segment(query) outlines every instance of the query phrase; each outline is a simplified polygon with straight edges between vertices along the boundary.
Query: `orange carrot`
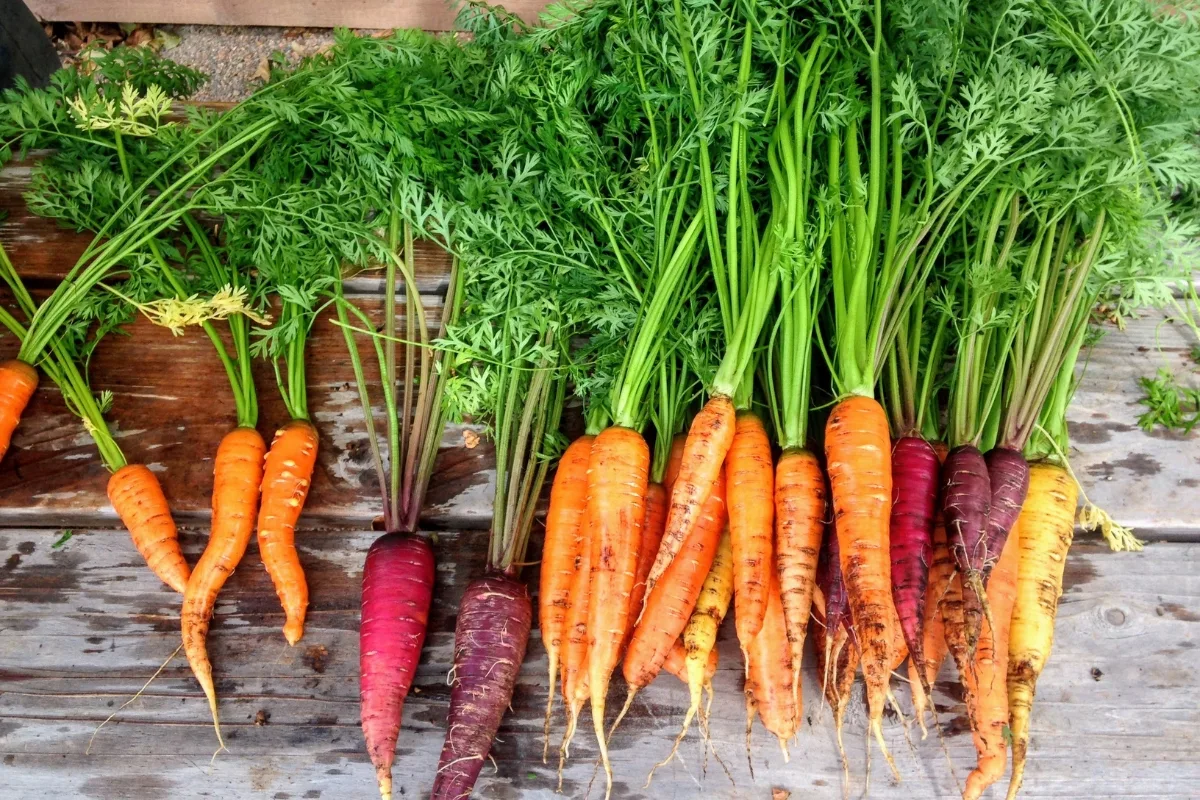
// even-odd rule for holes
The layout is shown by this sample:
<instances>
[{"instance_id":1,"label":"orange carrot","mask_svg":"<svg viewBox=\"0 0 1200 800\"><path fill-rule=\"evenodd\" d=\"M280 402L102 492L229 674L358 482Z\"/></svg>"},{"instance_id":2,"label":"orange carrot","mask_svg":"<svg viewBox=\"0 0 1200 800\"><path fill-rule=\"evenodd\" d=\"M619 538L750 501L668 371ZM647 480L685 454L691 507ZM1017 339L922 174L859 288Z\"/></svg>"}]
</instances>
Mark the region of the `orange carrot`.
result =
<instances>
[{"instance_id":1,"label":"orange carrot","mask_svg":"<svg viewBox=\"0 0 1200 800\"><path fill-rule=\"evenodd\" d=\"M591 551L590 534L585 510L585 517L581 526L583 535L575 573L571 578L568 606L564 623L566 638L562 648L562 698L567 711L567 725L559 753L559 782L561 791L562 772L577 725L579 715L585 702L590 699L590 687L588 683L588 621L591 578Z\"/></svg>"},{"instance_id":2,"label":"orange carrot","mask_svg":"<svg viewBox=\"0 0 1200 800\"><path fill-rule=\"evenodd\" d=\"M663 485L666 490L669 501L683 461L684 449L687 438L685 434L679 433L672 438L671 447L664 473Z\"/></svg>"},{"instance_id":3,"label":"orange carrot","mask_svg":"<svg viewBox=\"0 0 1200 800\"><path fill-rule=\"evenodd\" d=\"M956 571L947 584L946 589L939 601L939 613L943 622L943 630L946 647L952 657L960 675L970 672L969 650L967 639L965 618L962 574Z\"/></svg>"},{"instance_id":4,"label":"orange carrot","mask_svg":"<svg viewBox=\"0 0 1200 800\"><path fill-rule=\"evenodd\" d=\"M792 659L784 620L778 580L773 570L769 570L767 604L762 627L747 650L746 700L747 704L747 743L754 715L756 711L765 727L778 738L786 762L789 756L786 743L796 732L801 710L795 703L792 687Z\"/></svg>"},{"instance_id":5,"label":"orange carrot","mask_svg":"<svg viewBox=\"0 0 1200 800\"><path fill-rule=\"evenodd\" d=\"M686 626L711 567L726 520L725 501L725 482L719 474L713 490L707 499L701 516L679 552L659 582L648 594L641 618L634 627L633 635L623 662L623 672L628 688L627 699L614 725L614 730L630 707L636 692L648 685L660 671L663 663Z\"/></svg>"},{"instance_id":6,"label":"orange carrot","mask_svg":"<svg viewBox=\"0 0 1200 800\"><path fill-rule=\"evenodd\" d=\"M1006 736L1008 732L1009 716L1007 677L1010 623L1017 589L1017 576L1020 551L1018 530L1016 537L1011 533L1006 539L998 561L989 579L987 592L994 628L985 620L977 646L973 670L962 676L966 691L969 716L972 720L973 735L978 755L977 767L968 776L963 793L964 800L978 800L986 789L1002 777L1006 768Z\"/></svg>"},{"instance_id":7,"label":"orange carrot","mask_svg":"<svg viewBox=\"0 0 1200 800\"><path fill-rule=\"evenodd\" d=\"M23 361L13 359L0 363L0 461L2 461L11 442L11 438L20 421L23 412L37 388L39 377L36 369Z\"/></svg>"},{"instance_id":8,"label":"orange carrot","mask_svg":"<svg viewBox=\"0 0 1200 800\"><path fill-rule=\"evenodd\" d=\"M666 490L662 484L652 482L648 484L645 505L645 516L642 532L635 582L630 602L631 612L636 619L641 615L646 595L646 579L663 536L667 511L668 496ZM634 633L634 627L630 627L621 651L625 653Z\"/></svg>"},{"instance_id":9,"label":"orange carrot","mask_svg":"<svg viewBox=\"0 0 1200 800\"><path fill-rule=\"evenodd\" d=\"M113 508L129 531L135 545L151 570L165 583L177 592L183 593L189 581L189 569L180 547L176 528L166 499L158 479L145 465L131 463L112 474L107 485L107 493Z\"/></svg>"},{"instance_id":10,"label":"orange carrot","mask_svg":"<svg viewBox=\"0 0 1200 800\"><path fill-rule=\"evenodd\" d=\"M600 433L593 443L588 470L588 522L591 551L591 580L587 623L588 639L588 672L593 722L607 781L606 800L611 793L612 775L604 729L604 715L607 692L612 672L619 661L626 633L636 616L630 606L639 555L650 461L648 447L642 435L629 427L613 426Z\"/></svg>"},{"instance_id":11,"label":"orange carrot","mask_svg":"<svg viewBox=\"0 0 1200 800\"><path fill-rule=\"evenodd\" d=\"M294 645L302 636L306 609L308 605L308 588L294 543L295 527L303 508L309 488L318 450L317 430L308 421L296 419L277 431L267 455L262 480L262 495L258 521L258 543L263 563L273 582L286 615L284 634L289 644Z\"/></svg>"},{"instance_id":12,"label":"orange carrot","mask_svg":"<svg viewBox=\"0 0 1200 800\"><path fill-rule=\"evenodd\" d=\"M793 691L798 708L800 701L800 678L802 658L816 584L816 573L823 534L827 500L825 478L816 456L807 450L789 450L781 456L776 467L775 490L776 569L780 583L781 598L793 662Z\"/></svg>"},{"instance_id":13,"label":"orange carrot","mask_svg":"<svg viewBox=\"0 0 1200 800\"><path fill-rule=\"evenodd\" d=\"M741 648L745 651L762 626L765 613L769 573L774 567L772 548L774 516L774 474L770 440L761 419L751 411L737 414L734 439L726 458L726 477L730 533L734 563L734 596L736 631Z\"/></svg>"},{"instance_id":14,"label":"orange carrot","mask_svg":"<svg viewBox=\"0 0 1200 800\"><path fill-rule=\"evenodd\" d=\"M664 536L647 580L647 594L651 591L681 547L703 511L704 504L718 476L722 471L726 456L733 442L736 420L732 402L728 397L714 395L694 418L684 445L678 476L673 485Z\"/></svg>"},{"instance_id":15,"label":"orange carrot","mask_svg":"<svg viewBox=\"0 0 1200 800\"><path fill-rule=\"evenodd\" d=\"M580 562L580 553L584 540L582 524L586 515L587 469L593 436L585 435L575 440L560 457L550 495L550 504L546 519L539 592L539 626L549 663L548 697L544 727L543 764L548 756L550 721L558 673L561 649L566 631L567 614L571 603L570 588Z\"/></svg>"},{"instance_id":16,"label":"orange carrot","mask_svg":"<svg viewBox=\"0 0 1200 800\"><path fill-rule=\"evenodd\" d=\"M883 738L882 721L892 661L890 627L894 611L890 572L889 521L892 496L890 438L887 418L881 406L871 397L853 395L835 405L827 422L825 442L842 571L848 592L852 618L860 652L869 710L870 727L894 774L898 774Z\"/></svg>"},{"instance_id":17,"label":"orange carrot","mask_svg":"<svg viewBox=\"0 0 1200 800\"><path fill-rule=\"evenodd\" d=\"M923 613L923 663L919 665L910 659L909 674L915 715L922 729L923 738L927 734L924 717L931 701L924 687L932 686L948 651L945 637L943 620L938 608L939 602L947 590L954 575L954 564L948 546L945 528L939 515L935 520L933 539L933 559L930 566Z\"/></svg>"},{"instance_id":18,"label":"orange carrot","mask_svg":"<svg viewBox=\"0 0 1200 800\"><path fill-rule=\"evenodd\" d=\"M224 747L220 732L216 693L212 677L212 668L206 649L206 639L217 595L244 555L253 529L263 471L263 460L266 449L263 439L254 428L240 427L231 431L222 439L215 458L212 506L212 523L209 541L187 584L181 611L182 638L186 657L207 698L219 742Z\"/></svg>"}]
</instances>

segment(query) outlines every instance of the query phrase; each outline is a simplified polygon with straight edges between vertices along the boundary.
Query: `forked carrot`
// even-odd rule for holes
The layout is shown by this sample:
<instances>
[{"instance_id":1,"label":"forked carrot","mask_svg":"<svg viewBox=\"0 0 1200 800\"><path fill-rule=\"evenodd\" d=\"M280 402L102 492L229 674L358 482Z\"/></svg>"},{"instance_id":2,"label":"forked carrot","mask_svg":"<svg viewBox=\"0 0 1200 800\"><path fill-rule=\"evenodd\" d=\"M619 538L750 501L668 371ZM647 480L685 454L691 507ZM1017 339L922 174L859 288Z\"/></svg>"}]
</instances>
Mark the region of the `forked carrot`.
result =
<instances>
[{"instance_id":1,"label":"forked carrot","mask_svg":"<svg viewBox=\"0 0 1200 800\"><path fill-rule=\"evenodd\" d=\"M631 428L611 425L593 441L588 470L588 522L591 551L591 579L587 621L588 643L587 661L593 721L607 782L606 800L611 791L612 775L604 729L604 716L607 692L612 672L619 661L626 633L636 616L630 606L639 555L650 461L649 449L642 435Z\"/></svg>"},{"instance_id":2,"label":"forked carrot","mask_svg":"<svg viewBox=\"0 0 1200 800\"><path fill-rule=\"evenodd\" d=\"M262 479L262 496L258 519L258 543L263 563L272 580L286 615L284 634L289 644L293 645L302 637L308 600L308 588L294 543L295 527L303 508L310 485L317 454L319 440L316 429L306 420L295 419L277 431L267 454Z\"/></svg>"},{"instance_id":3,"label":"forked carrot","mask_svg":"<svg viewBox=\"0 0 1200 800\"><path fill-rule=\"evenodd\" d=\"M0 461L2 461L10 445L12 435L20 422L21 416L37 388L39 378L37 369L17 358L0 363Z\"/></svg>"},{"instance_id":4,"label":"forked carrot","mask_svg":"<svg viewBox=\"0 0 1200 800\"><path fill-rule=\"evenodd\" d=\"M781 456L776 467L775 490L775 561L780 583L781 599L793 661L793 692L799 706L801 664L812 606L827 503L825 478L816 455L806 450L788 450Z\"/></svg>"},{"instance_id":5,"label":"forked carrot","mask_svg":"<svg viewBox=\"0 0 1200 800\"><path fill-rule=\"evenodd\" d=\"M890 623L895 612L892 597L888 528L892 498L890 437L887 419L881 406L872 397L853 395L835 405L827 422L825 442L842 571L847 588L854 628L860 650L869 711L870 727L894 774L898 774L883 737L882 718L887 697L891 663Z\"/></svg>"},{"instance_id":6,"label":"forked carrot","mask_svg":"<svg viewBox=\"0 0 1200 800\"><path fill-rule=\"evenodd\" d=\"M544 727L543 764L548 756L550 722L557 681L562 646L567 630L567 617L571 602L571 584L580 563L580 552L584 542L583 523L586 515L587 469L593 436L585 435L573 441L560 458L551 491L549 508L547 514L540 577L539 602L539 625L549 664L548 695Z\"/></svg>"},{"instance_id":7,"label":"forked carrot","mask_svg":"<svg viewBox=\"0 0 1200 800\"><path fill-rule=\"evenodd\" d=\"M177 532L168 504L158 479L144 464L128 464L115 472L108 478L107 491L111 504L130 534L135 545L151 570L175 591L183 593L189 581L189 569L179 544Z\"/></svg>"},{"instance_id":8,"label":"forked carrot","mask_svg":"<svg viewBox=\"0 0 1200 800\"><path fill-rule=\"evenodd\" d=\"M762 627L748 649L746 690L747 708L747 745L749 740L753 717L756 712L766 728L778 738L786 762L789 758L787 741L795 735L801 710L795 705L792 687L792 666L777 577L770 571L766 612Z\"/></svg>"},{"instance_id":9,"label":"forked carrot","mask_svg":"<svg viewBox=\"0 0 1200 800\"><path fill-rule=\"evenodd\" d=\"M218 740L223 748L212 668L206 649L206 639L217 595L244 555L252 534L262 478L265 443L254 428L237 427L222 439L215 458L211 532L208 543L187 584L181 611L182 638L186 657L207 698Z\"/></svg>"},{"instance_id":10,"label":"forked carrot","mask_svg":"<svg viewBox=\"0 0 1200 800\"><path fill-rule=\"evenodd\" d=\"M977 767L968 775L963 793L964 800L978 800L986 789L1002 777L1006 767L1006 735L1011 736L1009 729L1009 708L1006 683L1009 655L1009 634L1014 600L1016 595L1019 548L1016 536L1008 535L988 583L988 598L995 627L984 621L976 651L973 671L962 676L973 723L973 735L978 756Z\"/></svg>"},{"instance_id":11,"label":"forked carrot","mask_svg":"<svg viewBox=\"0 0 1200 800\"><path fill-rule=\"evenodd\" d=\"M685 442L678 474L672 489L665 533L647 580L648 595L682 546L685 539L695 525L703 509L703 505L724 465L726 456L733 442L736 420L733 404L729 397L714 395L694 418Z\"/></svg>"},{"instance_id":12,"label":"forked carrot","mask_svg":"<svg viewBox=\"0 0 1200 800\"><path fill-rule=\"evenodd\" d=\"M773 572L774 475L770 440L761 419L752 412L741 412L736 416L735 434L727 455L725 467L729 522L734 570L734 598L736 631L740 645L745 652L763 624L769 583L769 572Z\"/></svg>"}]
</instances>

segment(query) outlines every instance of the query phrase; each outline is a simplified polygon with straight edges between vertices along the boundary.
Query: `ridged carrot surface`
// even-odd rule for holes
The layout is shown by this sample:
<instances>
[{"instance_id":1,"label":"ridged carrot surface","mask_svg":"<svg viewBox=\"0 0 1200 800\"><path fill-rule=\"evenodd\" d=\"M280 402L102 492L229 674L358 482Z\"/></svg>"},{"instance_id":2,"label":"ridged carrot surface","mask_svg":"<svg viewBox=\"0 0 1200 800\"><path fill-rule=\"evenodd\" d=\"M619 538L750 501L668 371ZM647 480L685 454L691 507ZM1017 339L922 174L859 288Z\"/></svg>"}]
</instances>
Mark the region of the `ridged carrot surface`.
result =
<instances>
[{"instance_id":1,"label":"ridged carrot surface","mask_svg":"<svg viewBox=\"0 0 1200 800\"><path fill-rule=\"evenodd\" d=\"M745 650L761 628L765 613L770 574L773 570L774 473L770 440L761 419L753 412L741 412L736 417L735 434L727 455L725 465L727 502L734 569L734 600L736 631L740 645Z\"/></svg>"},{"instance_id":2,"label":"ridged carrot surface","mask_svg":"<svg viewBox=\"0 0 1200 800\"><path fill-rule=\"evenodd\" d=\"M130 534L133 542L151 570L156 575L175 591L183 593L188 583L190 572L179 544L177 530L166 499L158 479L144 464L130 464L113 473L107 484L107 491L111 504Z\"/></svg>"},{"instance_id":3,"label":"ridged carrot surface","mask_svg":"<svg viewBox=\"0 0 1200 800\"><path fill-rule=\"evenodd\" d=\"M244 555L252 533L262 477L265 443L254 428L238 427L226 434L218 448L214 464L214 482L212 502L212 524L208 543L186 586L181 613L182 638L186 657L207 698L217 736L221 742L217 699L212 677L212 668L206 648L206 639L217 595Z\"/></svg>"},{"instance_id":4,"label":"ridged carrot surface","mask_svg":"<svg viewBox=\"0 0 1200 800\"><path fill-rule=\"evenodd\" d=\"M21 419L22 414L37 388L39 377L36 369L22 361L14 359L0 363L0 461L2 461L11 442L11 438Z\"/></svg>"},{"instance_id":5,"label":"ridged carrot surface","mask_svg":"<svg viewBox=\"0 0 1200 800\"><path fill-rule=\"evenodd\" d=\"M258 543L263 563L274 584L286 616L283 632L289 644L294 645L303 635L304 621L309 599L307 582L295 547L295 527L301 514L310 486L319 443L316 429L305 420L294 420L277 431L266 457L262 480L262 493L258 521Z\"/></svg>"}]
</instances>

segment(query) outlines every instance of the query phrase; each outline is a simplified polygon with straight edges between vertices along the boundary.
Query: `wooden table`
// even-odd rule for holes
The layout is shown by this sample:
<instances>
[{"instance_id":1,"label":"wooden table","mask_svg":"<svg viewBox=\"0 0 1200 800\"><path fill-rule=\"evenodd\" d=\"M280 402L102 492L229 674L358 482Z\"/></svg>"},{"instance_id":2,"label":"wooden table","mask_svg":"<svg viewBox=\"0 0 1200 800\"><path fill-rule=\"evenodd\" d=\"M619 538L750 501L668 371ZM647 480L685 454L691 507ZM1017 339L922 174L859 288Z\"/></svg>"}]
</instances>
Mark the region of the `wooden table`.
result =
<instances>
[{"instance_id":1,"label":"wooden table","mask_svg":"<svg viewBox=\"0 0 1200 800\"><path fill-rule=\"evenodd\" d=\"M311 403L321 435L321 456L298 542L313 593L305 638L290 649L280 635L281 612L254 545L220 597L209 641L229 752L217 755L205 700L177 648L179 599L147 571L107 506L102 468L85 433L50 386L38 392L0 472L0 796L15 798L370 798L377 795L359 727L356 636L362 563L378 508L357 401L337 330L319 321L309 361ZM1199 798L1200 654L1200 438L1137 430L1137 378L1163 365L1182 368L1192 345L1185 330L1150 314L1122 331L1112 329L1091 353L1071 414L1074 466L1089 496L1153 543L1141 554L1111 554L1093 537L1082 535L1070 555L1053 656L1039 685L1025 798ZM818 706L814 675L806 672L804 721L789 764L757 723L748 768L739 658L731 624L722 630L712 729L715 754L705 763L695 734L645 790L647 770L668 752L687 700L682 685L665 675L642 693L612 747L618 798L768 798L773 787L790 790L795 798L841 798L844 794L829 711ZM204 545L213 449L234 416L212 347L195 331L179 339L140 321L102 345L93 366L96 384L116 393L112 421L129 458L148 463L160 475L184 529L183 548L193 561ZM395 771L397 797L427 795L443 738L455 612L463 587L483 566L493 478L488 444L467 450L460 429L446 430L424 521L439 559L437 586L424 656L405 712ZM951 797L975 761L960 692L948 667L934 689L945 736L926 739L892 715L885 730L904 781L894 785L876 753L869 796L883 798ZM540 761L546 659L535 630L516 694L476 794L487 798L552 797L556 771ZM74 261L83 240L27 215L19 198L29 170L18 165L0 173L0 206L9 211L0 239L32 283L45 289ZM566 796L584 797L594 774L595 746L581 731L563 782ZM866 768L862 703L855 701L846 725L853 797L862 793ZM443 263L427 250L418 265L426 304L436 313ZM264 434L284 418L270 375L258 374ZM360 277L352 286L360 301L379 313L379 282ZM166 667L135 701L125 704L166 661ZM12 355L13 342L0 338L0 358ZM524 575L536 587L536 567ZM896 684L904 708L908 690ZM74 535L57 547L64 528Z\"/></svg>"}]
</instances>

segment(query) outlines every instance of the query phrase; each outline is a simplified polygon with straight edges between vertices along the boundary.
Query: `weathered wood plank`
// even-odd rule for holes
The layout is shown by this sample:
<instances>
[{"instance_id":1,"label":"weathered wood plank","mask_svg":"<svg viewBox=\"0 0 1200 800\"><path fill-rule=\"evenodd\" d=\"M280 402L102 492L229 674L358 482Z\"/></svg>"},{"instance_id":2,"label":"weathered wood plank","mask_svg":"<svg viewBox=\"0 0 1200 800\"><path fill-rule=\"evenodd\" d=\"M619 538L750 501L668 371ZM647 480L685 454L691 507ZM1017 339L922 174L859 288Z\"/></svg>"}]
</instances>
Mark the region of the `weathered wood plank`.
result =
<instances>
[{"instance_id":1,"label":"weathered wood plank","mask_svg":"<svg viewBox=\"0 0 1200 800\"><path fill-rule=\"evenodd\" d=\"M178 645L178 598L147 573L122 532L84 531L54 551L54 535L44 530L0 530L0 701L0 778L13 797L158 798L168 796L334 798L371 796L374 784L358 728L356 627L362 557L374 533L300 537L314 602L305 639L290 649L279 634L282 614L253 547L221 596L210 640L230 750L209 763L215 745L203 698L181 656L87 746L97 726L131 697ZM1026 798L1191 798L1200 795L1200 763L1195 758L1200 709L1192 700L1200 672L1200 545L1157 544L1141 554L1113 555L1094 544L1081 544L1071 554L1053 657L1040 683ZM841 775L828 711L817 708L813 673L805 674L806 721L785 765L775 744L757 723L753 734L754 779L747 770L739 656L731 626L725 626L712 724L714 744L734 783L714 760L703 777L695 735L682 748L683 761L659 771L650 790L641 788L650 765L665 755L687 699L676 679L664 675L643 693L613 744L620 798L765 797L766 787L781 786L807 798L842 798ZM484 564L484 534L452 531L440 533L438 582L427 644L399 743L395 782L411 797L427 794L442 741L455 609L466 583ZM933 735L924 742L893 718L885 726L904 781L893 786L876 754L870 797L893 798L957 796L947 754L960 781L975 759L950 669L934 689L946 732L945 753ZM555 771L540 760L545 659L535 631L513 704L496 745L497 770L486 769L477 795L487 798L551 798ZM583 797L593 774L594 746L583 730L564 778L567 797ZM864 787L863 713L855 701L845 728L855 797ZM204 536L187 532L183 539L190 558L198 554ZM909 708L905 689L896 687L903 708ZM525 576L536 587L536 569Z\"/></svg>"},{"instance_id":2,"label":"weathered wood plank","mask_svg":"<svg viewBox=\"0 0 1200 800\"><path fill-rule=\"evenodd\" d=\"M456 6L443 0L275 0L271 3L258 3L247 0L178 0L172 3L163 3L152 0L26 0L28 6L40 19L56 21L93 21L258 26L337 27L376 29L398 27L413 27L431 30L450 30L454 25ZM532 22L546 4L546 0L509 0L504 7Z\"/></svg>"}]
</instances>

